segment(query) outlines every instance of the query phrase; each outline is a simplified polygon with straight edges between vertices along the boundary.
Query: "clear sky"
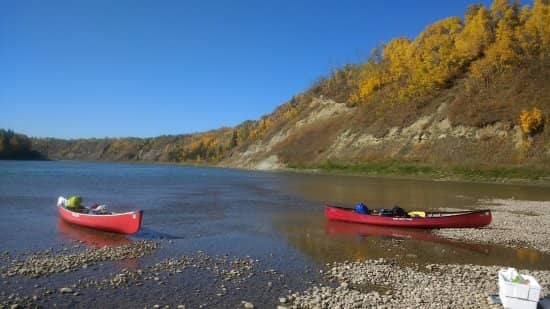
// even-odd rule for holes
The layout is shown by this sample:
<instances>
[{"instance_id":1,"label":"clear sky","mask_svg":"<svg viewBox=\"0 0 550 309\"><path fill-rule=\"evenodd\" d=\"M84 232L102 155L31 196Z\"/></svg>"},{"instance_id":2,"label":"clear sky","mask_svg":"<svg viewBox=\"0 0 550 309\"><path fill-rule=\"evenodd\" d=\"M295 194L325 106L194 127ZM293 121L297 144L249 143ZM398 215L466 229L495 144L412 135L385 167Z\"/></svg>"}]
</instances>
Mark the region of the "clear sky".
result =
<instances>
[{"instance_id":1,"label":"clear sky","mask_svg":"<svg viewBox=\"0 0 550 309\"><path fill-rule=\"evenodd\" d=\"M468 5L479 1L458 0L407 1L320 0L190 1L88 0L77 1L8 0L0 2L0 128L8 128L31 136L59 138L149 136L189 133L236 125L248 119L257 119L308 87L317 79L336 67L363 59L377 45L398 36L414 37L429 24L448 16L462 16ZM492 1L481 1L488 7Z\"/></svg>"}]
</instances>

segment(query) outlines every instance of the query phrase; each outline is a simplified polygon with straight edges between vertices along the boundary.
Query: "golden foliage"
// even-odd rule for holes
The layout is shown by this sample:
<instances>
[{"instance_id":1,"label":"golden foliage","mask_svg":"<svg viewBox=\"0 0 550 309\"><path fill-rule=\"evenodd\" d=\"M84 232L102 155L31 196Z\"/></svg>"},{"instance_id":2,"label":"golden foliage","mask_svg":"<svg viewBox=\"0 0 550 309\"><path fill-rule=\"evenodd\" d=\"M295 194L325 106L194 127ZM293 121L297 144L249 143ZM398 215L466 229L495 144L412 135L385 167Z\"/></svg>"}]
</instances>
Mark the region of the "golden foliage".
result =
<instances>
[{"instance_id":1,"label":"golden foliage","mask_svg":"<svg viewBox=\"0 0 550 309\"><path fill-rule=\"evenodd\" d=\"M523 32L520 43L529 54L534 55L539 54L543 57L548 55L550 44L550 2L546 0L535 0L533 4L533 8L530 14L526 19Z\"/></svg>"},{"instance_id":2,"label":"golden foliage","mask_svg":"<svg viewBox=\"0 0 550 309\"><path fill-rule=\"evenodd\" d=\"M463 30L457 37L455 43L458 54L466 61L470 61L478 58L493 40L492 32L490 26L490 19L489 12L482 6L477 9L474 15L467 19Z\"/></svg>"},{"instance_id":3,"label":"golden foliage","mask_svg":"<svg viewBox=\"0 0 550 309\"><path fill-rule=\"evenodd\" d=\"M361 65L347 66L341 70L337 70L321 84L320 93L335 97L334 93L348 92L346 97L349 105L366 104L372 100L378 91L385 88L384 96L389 102L406 101L428 95L448 85L457 77L468 71L473 78L468 81L467 89L482 89L490 86L494 76L507 70L523 61L527 61L527 57L542 57L550 54L550 9L548 0L535 0L532 11L528 6L520 8L518 3L510 4L510 0L495 0L489 9L479 4L470 6L464 15L464 25L458 17L447 18L430 25L413 40L403 37L393 39L383 47L382 52Z\"/></svg>"},{"instance_id":4,"label":"golden foliage","mask_svg":"<svg viewBox=\"0 0 550 309\"><path fill-rule=\"evenodd\" d=\"M541 110L535 107L531 111L523 110L519 117L519 122L522 130L524 134L531 136L538 132L542 128L544 123L542 114Z\"/></svg>"}]
</instances>

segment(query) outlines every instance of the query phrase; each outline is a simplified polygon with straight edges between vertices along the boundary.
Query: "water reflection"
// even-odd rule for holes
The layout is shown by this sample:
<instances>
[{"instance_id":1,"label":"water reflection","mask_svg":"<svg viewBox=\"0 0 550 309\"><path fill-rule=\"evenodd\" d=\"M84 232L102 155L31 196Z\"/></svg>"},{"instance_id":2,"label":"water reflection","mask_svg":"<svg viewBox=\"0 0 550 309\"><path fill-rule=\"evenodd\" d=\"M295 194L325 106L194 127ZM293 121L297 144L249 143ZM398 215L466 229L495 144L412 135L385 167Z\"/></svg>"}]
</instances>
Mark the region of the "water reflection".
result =
<instances>
[{"instance_id":1,"label":"water reflection","mask_svg":"<svg viewBox=\"0 0 550 309\"><path fill-rule=\"evenodd\" d=\"M362 236L386 236L411 240L418 240L437 243L445 244L450 246L462 248L486 254L490 253L490 248L485 245L461 242L439 237L433 234L428 230L405 228L392 227L376 226L372 225L351 223L329 220L327 220L325 226L326 233L336 235L340 234Z\"/></svg>"},{"instance_id":2,"label":"water reflection","mask_svg":"<svg viewBox=\"0 0 550 309\"><path fill-rule=\"evenodd\" d=\"M132 240L125 236L120 234L109 233L78 226L68 223L61 219L59 219L57 225L58 234L63 238L82 242L91 247L99 248L107 246L112 247L120 246L131 243Z\"/></svg>"},{"instance_id":3,"label":"water reflection","mask_svg":"<svg viewBox=\"0 0 550 309\"><path fill-rule=\"evenodd\" d=\"M353 205L361 201L374 208L390 208L395 205L412 210L426 210L446 207L471 209L476 207L480 200L491 199L547 200L550 198L550 191L548 187L528 185L491 184L464 182L440 182L436 181L384 178L335 175L319 175L283 174L281 184L282 190L309 200L318 202L322 204Z\"/></svg>"},{"instance_id":4,"label":"water reflection","mask_svg":"<svg viewBox=\"0 0 550 309\"><path fill-rule=\"evenodd\" d=\"M282 215L273 217L273 223L275 227L287 240L289 244L321 265L337 261L373 259L382 258L397 258L404 262L455 264L500 265L519 268L542 269L550 269L550 255L526 248L519 249L509 248L500 245L480 244L451 240L432 235L428 230L381 227L325 220L322 216L315 213L294 213L290 215Z\"/></svg>"}]
</instances>

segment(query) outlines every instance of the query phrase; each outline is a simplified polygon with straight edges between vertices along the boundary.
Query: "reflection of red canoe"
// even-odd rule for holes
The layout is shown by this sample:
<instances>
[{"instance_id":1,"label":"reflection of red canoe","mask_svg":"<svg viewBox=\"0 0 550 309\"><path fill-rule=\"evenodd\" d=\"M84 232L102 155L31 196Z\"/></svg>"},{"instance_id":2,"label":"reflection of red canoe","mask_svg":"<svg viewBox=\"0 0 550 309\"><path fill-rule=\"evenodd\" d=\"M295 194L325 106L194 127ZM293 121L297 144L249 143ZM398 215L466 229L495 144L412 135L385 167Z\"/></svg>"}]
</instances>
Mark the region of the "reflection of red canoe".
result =
<instances>
[{"instance_id":1,"label":"reflection of red canoe","mask_svg":"<svg viewBox=\"0 0 550 309\"><path fill-rule=\"evenodd\" d=\"M425 228L460 228L481 227L490 224L492 218L490 210L467 211L457 212L426 212L426 218L416 217L417 218L390 217L375 215L370 215L357 213L352 209L327 205L325 208L325 216L331 220L343 221L367 224L400 227Z\"/></svg>"},{"instance_id":2,"label":"reflection of red canoe","mask_svg":"<svg viewBox=\"0 0 550 309\"><path fill-rule=\"evenodd\" d=\"M326 222L325 231L327 234L338 235L365 235L388 236L393 237L426 241L445 244L476 251L483 253L488 253L488 248L479 244L471 244L450 240L436 236L425 230L420 230L412 228L390 227L353 223L334 221L330 220Z\"/></svg>"},{"instance_id":3,"label":"reflection of red canoe","mask_svg":"<svg viewBox=\"0 0 550 309\"><path fill-rule=\"evenodd\" d=\"M69 237L71 239L80 241L90 246L99 248L107 246L110 247L115 247L131 243L131 240L124 235L117 234L100 231L78 226L67 222L63 219L59 219L57 227L58 231L61 235Z\"/></svg>"},{"instance_id":4,"label":"reflection of red canoe","mask_svg":"<svg viewBox=\"0 0 550 309\"><path fill-rule=\"evenodd\" d=\"M367 235L388 236L402 238L430 241L438 239L438 237L434 236L428 231L407 228L378 226L374 225L351 223L334 221L328 220L325 226L325 230L327 234L363 235Z\"/></svg>"},{"instance_id":5,"label":"reflection of red canoe","mask_svg":"<svg viewBox=\"0 0 550 309\"><path fill-rule=\"evenodd\" d=\"M58 211L61 218L68 222L78 225L105 231L126 234L133 234L139 231L141 224L143 211L136 211L124 213L117 213L101 215L88 214L71 211L59 205L58 206Z\"/></svg>"}]
</instances>

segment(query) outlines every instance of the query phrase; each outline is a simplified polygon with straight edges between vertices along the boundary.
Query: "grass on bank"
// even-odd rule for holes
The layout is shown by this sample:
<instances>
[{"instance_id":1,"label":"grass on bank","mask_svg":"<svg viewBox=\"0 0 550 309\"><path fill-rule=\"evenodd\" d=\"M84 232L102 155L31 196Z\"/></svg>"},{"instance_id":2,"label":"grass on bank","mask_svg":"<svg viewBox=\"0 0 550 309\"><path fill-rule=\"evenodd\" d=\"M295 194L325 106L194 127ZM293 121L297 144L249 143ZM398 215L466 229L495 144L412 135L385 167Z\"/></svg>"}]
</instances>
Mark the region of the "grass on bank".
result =
<instances>
[{"instance_id":1,"label":"grass on bank","mask_svg":"<svg viewBox=\"0 0 550 309\"><path fill-rule=\"evenodd\" d=\"M394 162L378 162L355 164L347 164L328 162L320 164L289 164L288 168L298 170L319 170L323 172L332 173L355 174L361 175L382 176L414 177L436 179L451 179L475 181L504 182L541 182L550 184L550 168L529 166L478 167L454 166L444 167L410 163Z\"/></svg>"}]
</instances>

